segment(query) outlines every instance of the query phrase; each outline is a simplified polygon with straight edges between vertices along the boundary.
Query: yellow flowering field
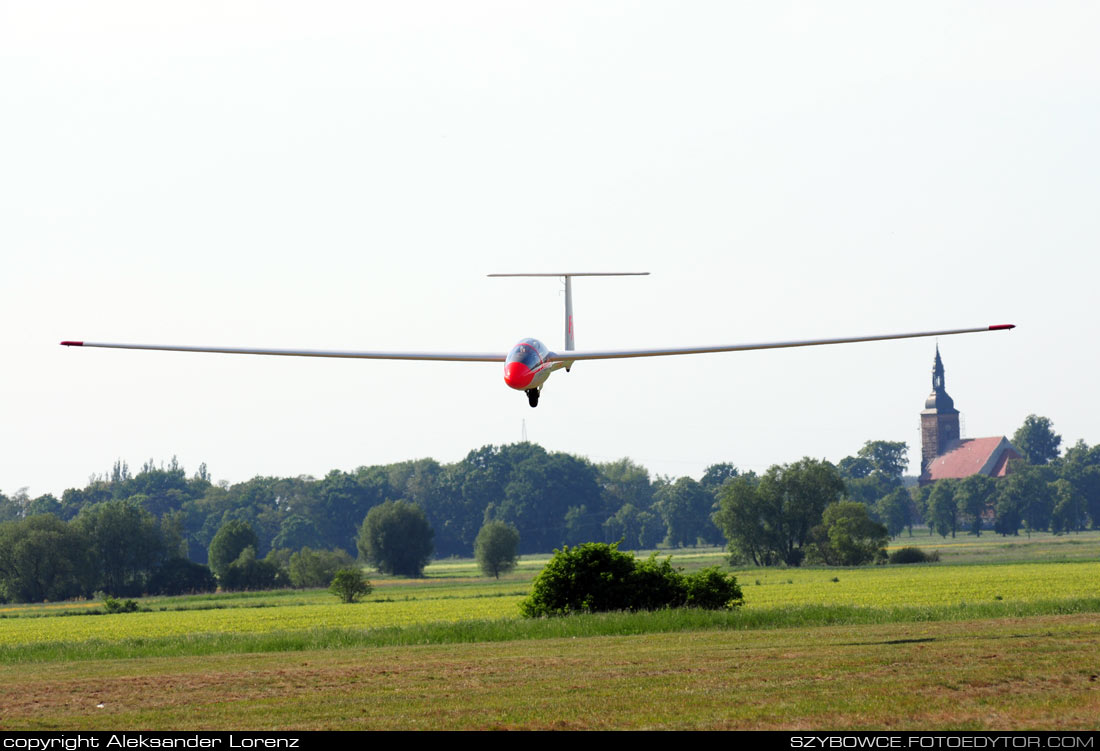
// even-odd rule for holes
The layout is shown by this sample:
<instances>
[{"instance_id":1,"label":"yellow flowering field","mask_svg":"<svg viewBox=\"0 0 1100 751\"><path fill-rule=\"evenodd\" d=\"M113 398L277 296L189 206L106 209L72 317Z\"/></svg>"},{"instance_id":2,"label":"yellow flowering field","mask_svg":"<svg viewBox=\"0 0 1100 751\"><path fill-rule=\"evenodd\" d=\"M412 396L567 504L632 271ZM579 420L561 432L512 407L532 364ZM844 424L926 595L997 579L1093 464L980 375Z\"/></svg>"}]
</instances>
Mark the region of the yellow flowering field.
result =
<instances>
[{"instance_id":1,"label":"yellow flowering field","mask_svg":"<svg viewBox=\"0 0 1100 751\"><path fill-rule=\"evenodd\" d=\"M253 634L308 631L314 629L371 629L438 622L519 618L519 604L530 581L428 585L422 580L414 584L402 583L376 590L391 596L351 605L338 604L323 590L298 593L276 593L251 601L228 598L217 608L155 610L170 601L161 597L145 602L154 611L111 615L40 617L10 617L20 611L40 614L61 604L15 606L0 622L0 646L52 643L158 638L210 634ZM985 603L1000 599L1006 603L1100 596L1100 561L1071 561L1050 563L1018 563L999 565L945 565L868 567L856 569L750 569L736 572L744 593L746 609L765 609L809 605L848 605L865 607L942 606ZM81 605L97 603L67 603L69 612Z\"/></svg>"},{"instance_id":2,"label":"yellow flowering field","mask_svg":"<svg viewBox=\"0 0 1100 751\"><path fill-rule=\"evenodd\" d=\"M454 622L463 620L518 617L520 596L488 597L386 601L371 601L348 605L337 603L250 608L242 607L219 609L162 611L107 615L0 619L0 645L97 640L113 640L218 633L255 633L308 630L314 628L369 629L429 622Z\"/></svg>"},{"instance_id":3,"label":"yellow flowering field","mask_svg":"<svg viewBox=\"0 0 1100 751\"><path fill-rule=\"evenodd\" d=\"M814 604L845 605L876 607L939 605L987 602L999 597L1006 602L1023 602L1100 595L1100 561L1048 563L1020 563L1001 565L965 565L885 566L854 569L754 569L735 572L744 594L746 607L763 608Z\"/></svg>"}]
</instances>

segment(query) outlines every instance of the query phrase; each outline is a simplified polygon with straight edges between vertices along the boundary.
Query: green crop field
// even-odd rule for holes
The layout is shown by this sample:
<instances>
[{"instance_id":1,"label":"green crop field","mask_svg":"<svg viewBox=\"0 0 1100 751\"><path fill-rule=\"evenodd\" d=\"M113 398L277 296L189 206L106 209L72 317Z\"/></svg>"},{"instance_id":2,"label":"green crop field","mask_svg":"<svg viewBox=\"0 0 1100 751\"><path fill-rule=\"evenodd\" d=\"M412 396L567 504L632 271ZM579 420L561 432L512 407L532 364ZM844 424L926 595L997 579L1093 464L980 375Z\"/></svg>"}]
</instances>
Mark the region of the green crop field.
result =
<instances>
[{"instance_id":1,"label":"green crop field","mask_svg":"<svg viewBox=\"0 0 1100 751\"><path fill-rule=\"evenodd\" d=\"M531 558L502 580L482 579L472 561L437 561L420 581L377 576L373 593L361 603L345 605L323 590L225 594L141 600L141 612L104 615L96 601L0 606L0 729L153 728L691 728L1097 728L1100 704L1100 532L1058 537L899 537L893 547L915 544L940 551L941 563L844 569L738 569L746 606L731 613L688 611L607 614L535 621L520 619L517 606L548 557ZM673 562L690 569L723 561L722 550L700 549L674 554Z\"/></svg>"}]
</instances>

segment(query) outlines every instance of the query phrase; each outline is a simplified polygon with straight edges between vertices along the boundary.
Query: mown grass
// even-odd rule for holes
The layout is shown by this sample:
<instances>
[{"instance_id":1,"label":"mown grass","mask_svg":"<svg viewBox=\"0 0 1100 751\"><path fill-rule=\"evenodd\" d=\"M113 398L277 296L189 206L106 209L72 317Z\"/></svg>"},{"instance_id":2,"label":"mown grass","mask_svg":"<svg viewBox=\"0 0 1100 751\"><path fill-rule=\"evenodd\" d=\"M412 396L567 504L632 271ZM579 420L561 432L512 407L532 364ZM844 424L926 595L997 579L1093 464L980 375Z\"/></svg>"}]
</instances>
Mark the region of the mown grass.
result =
<instances>
[{"instance_id":1,"label":"mown grass","mask_svg":"<svg viewBox=\"0 0 1100 751\"><path fill-rule=\"evenodd\" d=\"M20 665L0 666L0 729L552 729L1057 729L1093 729L1100 712L1096 651L1100 622L1090 614L945 622L798 627L769 630L716 630L481 643L330 649L283 653L49 663L30 670Z\"/></svg>"}]
</instances>

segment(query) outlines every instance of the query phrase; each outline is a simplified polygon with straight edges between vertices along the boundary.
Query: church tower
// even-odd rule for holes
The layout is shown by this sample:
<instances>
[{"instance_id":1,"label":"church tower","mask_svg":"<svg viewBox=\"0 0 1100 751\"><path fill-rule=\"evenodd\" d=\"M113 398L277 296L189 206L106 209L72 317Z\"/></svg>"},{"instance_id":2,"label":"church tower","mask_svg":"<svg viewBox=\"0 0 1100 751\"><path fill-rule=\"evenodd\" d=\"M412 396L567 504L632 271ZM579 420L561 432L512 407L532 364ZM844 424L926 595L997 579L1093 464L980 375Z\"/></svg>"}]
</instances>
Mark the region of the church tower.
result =
<instances>
[{"instance_id":1,"label":"church tower","mask_svg":"<svg viewBox=\"0 0 1100 751\"><path fill-rule=\"evenodd\" d=\"M953 400L946 392L944 384L944 369L937 345L932 377L932 392L926 401L925 408L921 413L922 456L921 467L922 475L928 472L929 466L936 457L947 452L953 443L960 439L959 413L954 407Z\"/></svg>"}]
</instances>

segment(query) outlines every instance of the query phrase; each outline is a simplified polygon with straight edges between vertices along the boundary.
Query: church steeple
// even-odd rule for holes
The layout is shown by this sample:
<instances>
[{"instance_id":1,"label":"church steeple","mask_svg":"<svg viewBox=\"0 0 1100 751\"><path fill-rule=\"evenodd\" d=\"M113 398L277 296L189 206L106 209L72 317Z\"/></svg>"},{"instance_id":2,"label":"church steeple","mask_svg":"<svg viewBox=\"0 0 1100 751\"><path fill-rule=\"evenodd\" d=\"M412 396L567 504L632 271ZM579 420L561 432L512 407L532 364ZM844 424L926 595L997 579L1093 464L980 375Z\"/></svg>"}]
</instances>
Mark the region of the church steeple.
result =
<instances>
[{"instance_id":1,"label":"church steeple","mask_svg":"<svg viewBox=\"0 0 1100 751\"><path fill-rule=\"evenodd\" d=\"M932 391L925 403L925 412L932 410L940 414L958 413L954 407L953 400L947 393L945 389L945 371L937 344L932 375Z\"/></svg>"},{"instance_id":2,"label":"church steeple","mask_svg":"<svg viewBox=\"0 0 1100 751\"><path fill-rule=\"evenodd\" d=\"M941 357L939 351L937 342L933 371L932 387L934 391L940 390L944 390L944 369Z\"/></svg>"},{"instance_id":3,"label":"church steeple","mask_svg":"<svg viewBox=\"0 0 1100 751\"><path fill-rule=\"evenodd\" d=\"M932 391L925 403L925 408L921 413L922 455L922 475L926 473L929 466L936 457L945 453L950 449L951 445L960 439L959 414L945 388L945 370L937 345L932 374Z\"/></svg>"}]
</instances>

